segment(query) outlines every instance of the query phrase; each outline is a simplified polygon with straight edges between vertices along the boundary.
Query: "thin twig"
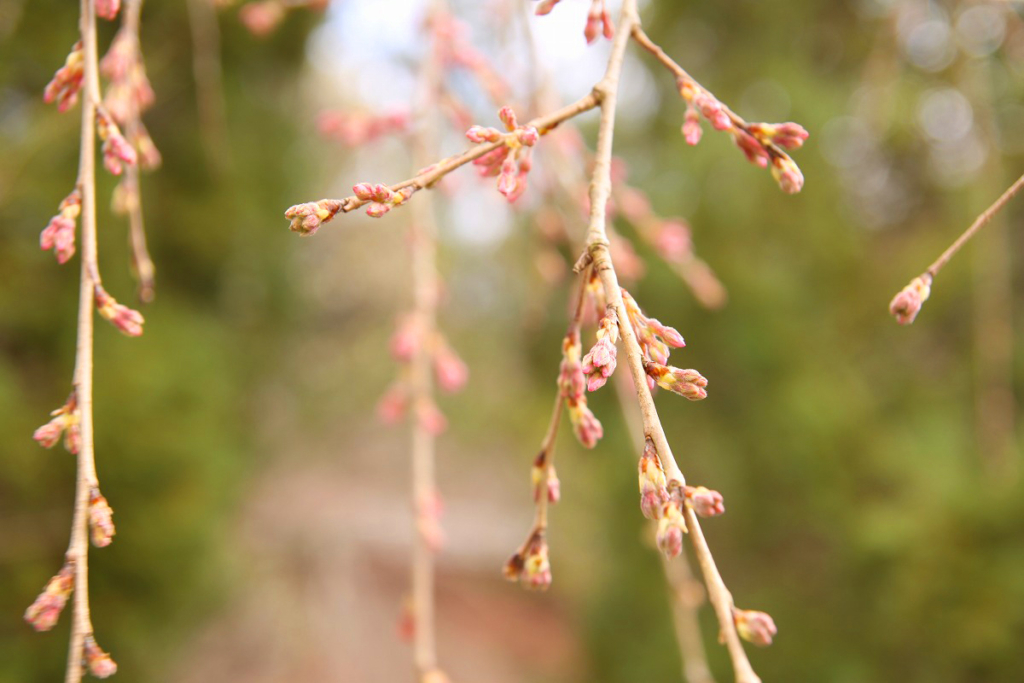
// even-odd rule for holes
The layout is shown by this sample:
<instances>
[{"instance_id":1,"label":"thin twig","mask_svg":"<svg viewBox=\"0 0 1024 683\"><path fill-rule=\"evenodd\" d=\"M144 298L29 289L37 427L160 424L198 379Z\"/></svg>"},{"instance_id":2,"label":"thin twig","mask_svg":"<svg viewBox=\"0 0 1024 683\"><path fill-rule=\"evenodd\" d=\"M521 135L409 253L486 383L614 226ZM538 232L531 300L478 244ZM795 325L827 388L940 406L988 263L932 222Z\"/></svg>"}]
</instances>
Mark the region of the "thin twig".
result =
<instances>
[{"instance_id":1,"label":"thin twig","mask_svg":"<svg viewBox=\"0 0 1024 683\"><path fill-rule=\"evenodd\" d=\"M223 80L220 50L220 32L213 0L188 0L187 7L192 42L193 76L195 82L200 128L204 153L211 171L222 176L230 160L227 142L226 107L223 89Z\"/></svg>"},{"instance_id":2,"label":"thin twig","mask_svg":"<svg viewBox=\"0 0 1024 683\"><path fill-rule=\"evenodd\" d=\"M625 50L630 37L638 34L639 19L635 0L624 0L611 53L605 75L594 90L601 95L601 115L593 175L590 186L590 217L586 241L586 252L601 280L606 298L618 315L620 331L643 419L645 436L653 440L671 486L685 486L685 479L671 451L647 383L641 350L629 320L608 247L605 208L611 189L611 168L612 146L618 87ZM685 505L687 523L691 529L691 539L709 589L709 595L719 618L721 631L729 652L738 683L756 683L760 680L754 672L739 640L732 614L732 601L721 579L692 509Z\"/></svg>"},{"instance_id":3,"label":"thin twig","mask_svg":"<svg viewBox=\"0 0 1024 683\"><path fill-rule=\"evenodd\" d=\"M96 481L92 411L94 276L97 271L95 165L95 112L100 96L95 7L95 0L81 0L80 30L83 42L84 58L81 140L78 181L82 199L81 221L82 231L81 271L74 382L80 423L81 443L78 458L75 504L71 535L67 556L75 571L72 625L65 683L79 683L83 673L83 649L85 638L92 633L88 587L88 509L90 492Z\"/></svg>"},{"instance_id":4,"label":"thin twig","mask_svg":"<svg viewBox=\"0 0 1024 683\"><path fill-rule=\"evenodd\" d=\"M925 273L933 279L938 273L967 242L983 227L990 222L995 215L1024 187L1024 175L1022 175L991 205L977 217L964 233L929 266Z\"/></svg>"},{"instance_id":5,"label":"thin twig","mask_svg":"<svg viewBox=\"0 0 1024 683\"><path fill-rule=\"evenodd\" d=\"M150 303L155 295L155 267L148 251L143 215L139 164L127 164L124 172L130 199L128 205L130 243L132 255L132 269L138 284L138 298L144 303ZM137 47L139 44L139 28L142 4L143 0L128 0L124 9L123 27L135 36ZM140 123L140 113L137 98L130 97L130 114L125 125L125 133L128 139L134 143L139 139ZM136 59L142 58L136 46Z\"/></svg>"},{"instance_id":6,"label":"thin twig","mask_svg":"<svg viewBox=\"0 0 1024 683\"><path fill-rule=\"evenodd\" d=\"M505 144L504 139L493 142L481 143L455 156L446 158L421 170L417 175L387 187L394 192L408 188L412 188L414 192L431 187L448 174L498 148ZM536 128L540 135L546 134L565 121L598 106L601 97L596 89L584 97L549 114L533 119L524 125ZM338 213L347 213L365 205L369 202L353 195L339 200L338 210L322 221L326 222L330 220Z\"/></svg>"},{"instance_id":7,"label":"thin twig","mask_svg":"<svg viewBox=\"0 0 1024 683\"><path fill-rule=\"evenodd\" d=\"M704 592L699 582L693 575L689 559L684 552L676 562L658 551L671 599L671 605L677 641L683 665L683 678L688 683L716 683L707 662L704 640L701 633L698 615ZM641 443L644 439L644 432L639 413L629 409L632 391L626 376L619 372L614 379L616 394L624 419L633 441Z\"/></svg>"},{"instance_id":8,"label":"thin twig","mask_svg":"<svg viewBox=\"0 0 1024 683\"><path fill-rule=\"evenodd\" d=\"M429 530L424 523L426 516L436 514L435 438L419 417L420 411L414 410L412 422L412 452L413 500L417 523L417 529L412 558L412 594L414 626L414 660L421 681L438 667L435 631L434 556L436 548L432 546ZM424 340L433 339L436 334L438 278L436 267L436 224L433 197L429 196L413 207L411 242L414 304L418 330ZM418 166L435 155L437 124L434 113L442 77L436 37L423 64L420 79L419 105L426 116L414 137L414 164ZM433 402L432 355L428 344L420 343L412 360L411 371L411 398L414 408ZM442 2L436 0L431 9L432 13L442 11Z\"/></svg>"},{"instance_id":9,"label":"thin twig","mask_svg":"<svg viewBox=\"0 0 1024 683\"><path fill-rule=\"evenodd\" d=\"M645 33L639 23L632 26L632 37L638 44L650 53L675 76L679 83L688 83L697 89L710 92L705 88L656 44ZM771 158L788 158L788 154L772 142L754 134L750 128L750 124L721 102L722 109L726 114L735 128L739 129L757 138L760 143L764 146Z\"/></svg>"}]
</instances>

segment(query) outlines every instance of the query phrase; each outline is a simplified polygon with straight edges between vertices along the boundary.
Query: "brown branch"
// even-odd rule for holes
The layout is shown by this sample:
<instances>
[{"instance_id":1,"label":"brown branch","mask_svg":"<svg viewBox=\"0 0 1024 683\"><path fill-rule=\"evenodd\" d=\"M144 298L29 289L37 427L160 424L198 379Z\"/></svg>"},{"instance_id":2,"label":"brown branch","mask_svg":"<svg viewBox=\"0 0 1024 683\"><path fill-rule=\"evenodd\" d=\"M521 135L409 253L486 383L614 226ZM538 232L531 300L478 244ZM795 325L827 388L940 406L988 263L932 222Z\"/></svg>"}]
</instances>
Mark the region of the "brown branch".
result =
<instances>
[{"instance_id":1,"label":"brown branch","mask_svg":"<svg viewBox=\"0 0 1024 683\"><path fill-rule=\"evenodd\" d=\"M665 53L663 49L651 40L643 30L639 23L633 25L631 32L634 40L642 47L652 55L676 77L678 83L687 83L699 90L710 92L695 79L681 66ZM722 109L726 114L734 127L758 139L767 151L771 158L788 158L788 154L771 141L764 139L751 130L750 124L734 112L726 104L721 103Z\"/></svg>"},{"instance_id":2,"label":"brown branch","mask_svg":"<svg viewBox=\"0 0 1024 683\"><path fill-rule=\"evenodd\" d=\"M645 436L653 441L669 481L669 488L685 485L685 479L672 453L647 383L641 348L629 320L608 247L605 208L611 189L611 158L618 85L626 46L631 36L641 35L635 0L624 0L606 73L594 90L601 95L601 113L595 162L590 188L590 218L586 240L586 252L601 280L607 300L618 315L620 332L643 419ZM692 509L684 506L694 548L718 616L722 635L728 649L738 683L759 683L740 642L733 617L731 599L721 579Z\"/></svg>"},{"instance_id":3,"label":"brown branch","mask_svg":"<svg viewBox=\"0 0 1024 683\"><path fill-rule=\"evenodd\" d=\"M677 561L673 561L662 553L658 551L668 590L671 595L671 605L677 641L683 664L683 676L686 683L715 683L706 658L704 640L701 633L698 614L700 606L704 600L704 592L699 582L693 575L689 559L684 552ZM617 397L628 431L635 442L644 442L644 429L638 413L628 409L632 392L625 375L618 373L614 381Z\"/></svg>"},{"instance_id":4,"label":"brown branch","mask_svg":"<svg viewBox=\"0 0 1024 683\"><path fill-rule=\"evenodd\" d=\"M463 166L502 146L512 133L503 135L501 140L479 144L455 156L447 158L424 168L412 177L387 187L394 192L409 188L414 192L432 187L445 176ZM527 122L526 126L536 128L540 135L546 134L563 122L598 106L602 97L596 89L584 97L555 111ZM365 205L369 202L352 195L338 200L321 200L335 203L329 215L321 220L326 223L331 220L339 213L347 213Z\"/></svg>"},{"instance_id":5,"label":"brown branch","mask_svg":"<svg viewBox=\"0 0 1024 683\"><path fill-rule=\"evenodd\" d=\"M95 6L95 0L81 0L80 30L83 42L84 58L81 140L78 180L82 198L81 270L74 384L80 423L81 444L77 459L78 464L74 513L67 558L74 568L73 615L65 683L79 683L83 674L83 651L85 639L92 634L88 589L88 512L90 492L96 484L92 405L93 361L93 314L97 266L95 165L95 113L100 97Z\"/></svg>"},{"instance_id":6,"label":"brown branch","mask_svg":"<svg viewBox=\"0 0 1024 683\"><path fill-rule=\"evenodd\" d=\"M992 219L1024 186L1024 175L1022 175L991 205L977 217L974 221L955 242L943 252L924 272L933 279L938 273L967 242L982 228L989 223Z\"/></svg>"},{"instance_id":7,"label":"brown branch","mask_svg":"<svg viewBox=\"0 0 1024 683\"><path fill-rule=\"evenodd\" d=\"M414 626L414 660L421 682L438 669L435 627L435 577L434 554L436 550L425 522L427 516L436 512L435 437L419 418L421 406L433 403L432 350L427 343L419 343L411 363L410 384L411 401L414 408L411 433L412 493L417 526L412 559L412 595ZM429 196L413 207L411 248L414 306L418 332L425 341L436 336L438 290L436 224L433 197ZM434 113L442 76L436 37L421 69L419 103L426 115L424 123L414 136L414 164L419 165L434 154L437 137L437 124ZM442 0L435 0L431 13L442 11Z\"/></svg>"}]
</instances>

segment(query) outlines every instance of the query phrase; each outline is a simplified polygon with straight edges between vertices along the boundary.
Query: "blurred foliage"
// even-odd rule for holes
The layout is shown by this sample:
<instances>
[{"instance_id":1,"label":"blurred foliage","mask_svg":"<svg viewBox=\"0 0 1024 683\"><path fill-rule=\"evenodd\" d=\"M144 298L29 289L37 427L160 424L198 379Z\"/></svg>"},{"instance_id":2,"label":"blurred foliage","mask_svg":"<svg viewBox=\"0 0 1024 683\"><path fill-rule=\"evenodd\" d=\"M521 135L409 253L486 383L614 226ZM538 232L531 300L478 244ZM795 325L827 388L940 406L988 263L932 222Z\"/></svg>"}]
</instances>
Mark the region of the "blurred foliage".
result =
<instances>
[{"instance_id":1,"label":"blurred foliage","mask_svg":"<svg viewBox=\"0 0 1024 683\"><path fill-rule=\"evenodd\" d=\"M959 53L940 69L922 70L908 60L898 18L911 5L953 20L974 3L732 1L721 3L648 3L643 15L649 34L716 95L749 120L780 118L805 124L812 137L794 156L808 180L802 194L788 197L716 132L689 149L677 132L684 113L671 78L645 57L659 106L637 125L625 108L615 146L660 214L686 216L698 250L729 289L729 306L714 313L698 307L672 272L640 245L649 273L631 289L648 313L681 329L689 344L673 360L710 378L709 399L696 405L662 395L657 403L689 480L723 491L729 514L704 526L720 567L740 607L770 611L781 631L772 649L750 653L764 681L1016 682L1024 636L1024 503L1018 450L986 452L976 413L986 341L973 312L986 234L942 273L917 323L902 329L886 314L886 303L1019 174L1024 147L1001 115L1024 103L1024 51L1019 18L1007 11L1007 41L988 58ZM184 3L153 3L144 15L144 50L159 102L146 121L165 158L165 168L143 179L143 197L158 276L158 300L146 309L147 335L130 342L101 324L97 331L97 450L104 491L117 512L118 542L92 559L96 627L126 672L119 680L156 680L182 640L220 601L239 563L224 551L231 512L259 464L260 391L279 365L304 373L316 348L286 331L306 314L281 256L297 242L282 229L281 209L310 193L309 141L298 136L310 119L297 85L305 17L296 14L271 40L257 43L233 21L222 22L230 170L217 176L204 161L191 69L191 45ZM74 461L60 450L41 452L28 436L66 396L73 355L77 268L59 268L36 247L37 235L75 178L78 120L43 107L38 94L74 39L75 19L64 3L33 1L0 47L0 254L0 437L7 446L0 475L0 682L56 680L63 666L67 618L50 635L34 636L21 621L21 612L60 564L70 515ZM552 549L556 588L571 596L589 657L575 680L608 683L679 679L679 667L658 559L643 542L647 529L637 511L632 444L610 390L591 401L609 435L594 453L581 453L562 438L564 501L554 513ZM444 325L475 371L470 391L446 403L454 443L478 457L504 448L530 454L543 431L564 323L561 291L543 293L548 317L534 321L538 286L525 282L531 242L524 228L494 252L446 237L443 265L452 291ZM324 355L322 395L304 388L304 427L321 428L342 408L360 416L392 369L384 362L349 362L379 353L395 303L393 262L375 277L344 271L353 291L328 314L351 355ZM958 88L971 103L988 158L954 185L947 180L919 121L921 102L935 88ZM101 200L101 267L115 297L130 299L124 220L108 215ZM356 256L341 269L398 249L399 237L379 234L347 245ZM731 680L710 609L704 611L705 634L718 680ZM998 315L1019 320L1021 283L1013 263L1011 294ZM842 140L836 131L853 121L872 135ZM1013 204L1003 220L1018 229L1024 206ZM1020 231L1006 236L1009 254L1021 254ZM1015 361L1010 381L1019 395L1023 377Z\"/></svg>"}]
</instances>

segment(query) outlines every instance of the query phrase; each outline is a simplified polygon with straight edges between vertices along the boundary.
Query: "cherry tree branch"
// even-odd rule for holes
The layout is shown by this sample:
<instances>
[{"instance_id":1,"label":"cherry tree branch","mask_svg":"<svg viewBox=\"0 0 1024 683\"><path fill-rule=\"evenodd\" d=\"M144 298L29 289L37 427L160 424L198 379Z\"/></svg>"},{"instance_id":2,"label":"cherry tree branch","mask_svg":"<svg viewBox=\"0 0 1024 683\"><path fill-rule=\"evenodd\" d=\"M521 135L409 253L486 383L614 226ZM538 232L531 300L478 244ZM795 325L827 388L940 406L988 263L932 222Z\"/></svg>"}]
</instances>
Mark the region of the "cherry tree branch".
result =
<instances>
[{"instance_id":1,"label":"cherry tree branch","mask_svg":"<svg viewBox=\"0 0 1024 683\"><path fill-rule=\"evenodd\" d=\"M88 586L88 519L90 492L96 485L92 403L94 306L97 264L95 165L95 126L96 108L100 98L95 5L95 0L81 0L80 30L83 43L84 65L80 154L78 181L82 199L81 224L81 268L75 368L73 381L79 419L81 443L77 459L77 477L74 512L67 560L74 568L73 614L65 683L79 683L83 674L84 640L92 634Z\"/></svg>"},{"instance_id":2,"label":"cherry tree branch","mask_svg":"<svg viewBox=\"0 0 1024 683\"><path fill-rule=\"evenodd\" d=\"M590 218L587 233L584 260L591 262L602 283L607 300L617 314L628 366L632 375L643 421L645 436L653 441L671 486L685 486L685 479L673 455L648 386L642 352L631 324L611 257L606 229L606 204L611 191L611 161L618 86L626 47L630 37L636 35L640 24L635 0L624 0L606 72L593 91L600 94L601 119L599 124L596 156L590 187ZM692 543L709 589L709 594L719 620L722 636L729 650L737 683L759 683L740 642L732 612L732 600L721 579L692 508L684 505Z\"/></svg>"}]
</instances>

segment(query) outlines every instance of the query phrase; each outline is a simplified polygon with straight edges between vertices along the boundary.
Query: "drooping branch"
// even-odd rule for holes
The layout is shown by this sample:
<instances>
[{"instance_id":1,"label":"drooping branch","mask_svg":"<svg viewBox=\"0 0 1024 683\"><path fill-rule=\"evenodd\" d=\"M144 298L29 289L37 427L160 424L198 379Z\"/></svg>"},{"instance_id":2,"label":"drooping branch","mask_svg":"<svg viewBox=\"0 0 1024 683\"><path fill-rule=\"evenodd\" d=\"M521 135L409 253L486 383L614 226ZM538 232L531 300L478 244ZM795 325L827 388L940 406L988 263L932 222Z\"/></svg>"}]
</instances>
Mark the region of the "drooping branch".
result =
<instances>
[{"instance_id":1,"label":"drooping branch","mask_svg":"<svg viewBox=\"0 0 1024 683\"><path fill-rule=\"evenodd\" d=\"M911 281L904 289L897 293L890 303L890 312L900 324L909 324L913 322L920 311L923 304L929 298L932 284L939 271L960 251L962 247L993 219L1024 186L1024 175L1022 175L991 205L976 218L972 223L922 274Z\"/></svg>"}]
</instances>

